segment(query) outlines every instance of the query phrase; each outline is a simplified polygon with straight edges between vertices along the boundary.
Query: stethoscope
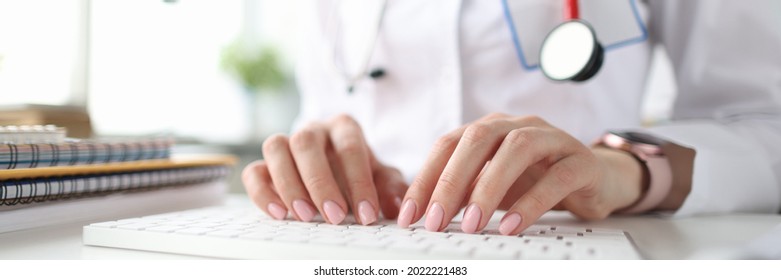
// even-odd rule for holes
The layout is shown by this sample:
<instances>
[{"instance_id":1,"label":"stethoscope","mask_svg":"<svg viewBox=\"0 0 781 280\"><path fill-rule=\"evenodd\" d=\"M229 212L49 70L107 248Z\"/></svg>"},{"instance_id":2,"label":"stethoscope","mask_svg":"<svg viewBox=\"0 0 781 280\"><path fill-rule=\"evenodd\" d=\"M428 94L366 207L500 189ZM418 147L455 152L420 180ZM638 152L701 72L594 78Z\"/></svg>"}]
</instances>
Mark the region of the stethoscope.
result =
<instances>
[{"instance_id":1,"label":"stethoscope","mask_svg":"<svg viewBox=\"0 0 781 280\"><path fill-rule=\"evenodd\" d=\"M581 82L590 79L598 72L602 65L604 57L604 49L598 41L594 30L591 25L579 17L578 0L565 0L564 11L564 22L560 24L550 31L543 41L540 51L540 67L544 75L553 81L570 81Z\"/></svg>"},{"instance_id":2,"label":"stethoscope","mask_svg":"<svg viewBox=\"0 0 781 280\"><path fill-rule=\"evenodd\" d=\"M552 81L567 81L582 82L590 79L598 72L602 65L604 57L604 49L598 41L593 27L579 16L578 0L564 0L564 21L549 32L543 41L540 51L540 67L544 75ZM343 62L339 58L337 45L341 38L341 26L337 24L335 38L332 45L332 59L331 64L335 71L341 75L346 83L348 93L352 93L356 85L365 78L378 79L386 75L386 70L382 67L370 67L369 63L377 42L387 6L387 0L381 0L375 22L373 32L370 36L371 40L362 59L358 71L354 73L349 73ZM334 5L328 22L335 22L338 17L336 11L340 5Z\"/></svg>"},{"instance_id":3,"label":"stethoscope","mask_svg":"<svg viewBox=\"0 0 781 280\"><path fill-rule=\"evenodd\" d=\"M378 79L385 75L385 69L382 67L375 67L370 69L369 63L377 42L385 13L387 5L387 0L381 0L378 13L375 19L373 31L369 36L371 40L367 47L367 51L364 52L364 56L360 61L359 70L354 73L349 73L343 59L337 59L341 56L337 53L340 48L336 45L342 41L342 32L340 24L336 24L336 29L334 39L332 45L332 58L330 62L333 69L342 76L346 84L346 90L348 94L352 94L357 84L365 78ZM341 0L337 5L333 5L332 9L329 15L330 19L326 22L335 23L340 17L337 11L341 5Z\"/></svg>"}]
</instances>

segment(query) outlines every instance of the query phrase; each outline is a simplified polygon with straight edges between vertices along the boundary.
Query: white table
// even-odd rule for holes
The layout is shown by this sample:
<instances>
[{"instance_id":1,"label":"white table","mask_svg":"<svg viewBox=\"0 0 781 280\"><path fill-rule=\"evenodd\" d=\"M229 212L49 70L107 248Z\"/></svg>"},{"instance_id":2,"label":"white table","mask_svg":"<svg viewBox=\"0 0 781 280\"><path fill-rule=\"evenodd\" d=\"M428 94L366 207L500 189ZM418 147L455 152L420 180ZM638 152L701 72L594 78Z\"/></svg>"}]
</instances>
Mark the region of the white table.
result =
<instances>
[{"instance_id":1,"label":"white table","mask_svg":"<svg viewBox=\"0 0 781 280\"><path fill-rule=\"evenodd\" d=\"M736 214L721 216L711 216L675 219L652 216L626 217L611 217L605 220L593 222L580 221L564 213L552 213L543 217L539 223L558 225L572 225L622 229L627 231L645 257L652 259L676 259L687 258L693 253L706 249L741 246L781 223L781 215ZM82 227L85 223L40 228L0 234L0 259L203 259L199 257L86 246L82 245L81 237ZM249 201L245 195L230 195L229 199L232 203Z\"/></svg>"}]
</instances>

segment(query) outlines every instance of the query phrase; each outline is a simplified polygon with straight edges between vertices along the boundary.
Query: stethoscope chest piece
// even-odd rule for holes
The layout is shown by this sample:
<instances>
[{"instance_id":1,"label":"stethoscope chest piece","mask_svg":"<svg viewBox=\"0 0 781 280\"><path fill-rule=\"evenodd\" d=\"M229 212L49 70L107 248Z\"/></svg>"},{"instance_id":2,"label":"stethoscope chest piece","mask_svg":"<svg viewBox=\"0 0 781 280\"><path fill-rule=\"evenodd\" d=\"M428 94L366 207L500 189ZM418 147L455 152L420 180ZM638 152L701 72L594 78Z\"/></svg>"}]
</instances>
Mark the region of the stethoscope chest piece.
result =
<instances>
[{"instance_id":1,"label":"stethoscope chest piece","mask_svg":"<svg viewBox=\"0 0 781 280\"><path fill-rule=\"evenodd\" d=\"M553 80L560 81L574 81L578 82L588 80L598 72L602 65L604 57L604 49L598 41L596 37L594 29L586 22L579 20L570 20L559 25L548 33L543 42L540 53L540 67L544 75Z\"/></svg>"}]
</instances>

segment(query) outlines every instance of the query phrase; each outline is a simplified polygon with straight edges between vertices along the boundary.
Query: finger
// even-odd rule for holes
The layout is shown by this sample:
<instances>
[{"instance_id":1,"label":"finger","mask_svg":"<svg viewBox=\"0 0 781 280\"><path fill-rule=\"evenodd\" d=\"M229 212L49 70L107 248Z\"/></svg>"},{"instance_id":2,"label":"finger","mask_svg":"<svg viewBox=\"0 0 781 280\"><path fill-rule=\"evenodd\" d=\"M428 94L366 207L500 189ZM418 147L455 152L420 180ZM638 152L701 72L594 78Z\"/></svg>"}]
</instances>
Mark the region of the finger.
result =
<instances>
[{"instance_id":1,"label":"finger","mask_svg":"<svg viewBox=\"0 0 781 280\"><path fill-rule=\"evenodd\" d=\"M459 129L447 134L439 139L434 146L420 172L410 186L405 195L398 217L397 222L400 227L405 228L419 220L425 212L425 209L420 207L420 205L427 205L439 177L446 165L456 146L465 127Z\"/></svg>"},{"instance_id":2,"label":"finger","mask_svg":"<svg viewBox=\"0 0 781 280\"><path fill-rule=\"evenodd\" d=\"M483 229L498 206L503 200L510 188L529 167L547 157L559 157L558 154L568 152L561 138L543 129L536 127L522 127L511 131L507 133L486 170L477 182L470 198L462 223L462 231L469 233L473 233Z\"/></svg>"},{"instance_id":3,"label":"finger","mask_svg":"<svg viewBox=\"0 0 781 280\"><path fill-rule=\"evenodd\" d=\"M288 138L280 133L267 138L263 145L263 153L268 170L275 190L284 203L287 209L293 209L292 213L296 219L307 222L312 220L317 213L310 198L310 196L303 184L290 150Z\"/></svg>"},{"instance_id":4,"label":"finger","mask_svg":"<svg viewBox=\"0 0 781 280\"><path fill-rule=\"evenodd\" d=\"M277 220L283 220L287 215L287 209L283 206L284 204L274 190L273 184L266 164L263 160L258 160L247 165L242 172L242 180L248 195L254 203L268 215Z\"/></svg>"},{"instance_id":5,"label":"finger","mask_svg":"<svg viewBox=\"0 0 781 280\"><path fill-rule=\"evenodd\" d=\"M377 192L383 216L388 219L395 219L397 216L400 210L402 199L408 187L401 173L396 169L384 166L380 166L375 169L374 176L375 184L377 187Z\"/></svg>"},{"instance_id":6,"label":"finger","mask_svg":"<svg viewBox=\"0 0 781 280\"><path fill-rule=\"evenodd\" d=\"M345 183L345 189L352 209L361 224L366 225L376 222L378 217L379 202L371 168L368 146L363 136L363 133L358 124L353 119L345 115L341 115L333 120L329 135L337 161L340 166L338 171L343 175Z\"/></svg>"},{"instance_id":7,"label":"finger","mask_svg":"<svg viewBox=\"0 0 781 280\"><path fill-rule=\"evenodd\" d=\"M574 191L590 183L587 178L592 178L591 169L584 161L575 156L569 156L553 164L541 179L511 207L502 219L499 226L499 231L505 235L509 235L516 234L533 224L535 221L547 211L560 202L567 196Z\"/></svg>"},{"instance_id":8,"label":"finger","mask_svg":"<svg viewBox=\"0 0 781 280\"><path fill-rule=\"evenodd\" d=\"M448 161L455 150L460 140L462 135L470 123L459 128L445 135L437 140L420 172L409 187L404 198L397 222L400 227L406 228L411 224L417 222L423 215L426 210L419 205L427 205L430 199L437 182ZM500 114L491 114L479 120L480 121L506 118L508 115Z\"/></svg>"},{"instance_id":9,"label":"finger","mask_svg":"<svg viewBox=\"0 0 781 280\"><path fill-rule=\"evenodd\" d=\"M514 123L503 119L484 121L470 125L464 132L456 148L441 174L430 200L426 217L425 228L430 231L438 231L446 227L459 210L476 178L485 166L487 161L493 156L507 133L514 127Z\"/></svg>"},{"instance_id":10,"label":"finger","mask_svg":"<svg viewBox=\"0 0 781 280\"><path fill-rule=\"evenodd\" d=\"M290 142L291 151L297 168L306 189L310 195L310 197L325 219L332 224L338 224L342 222L346 216L347 204L336 182L326 154L326 150L329 145L325 126L320 125L312 125L303 129L291 137Z\"/></svg>"}]
</instances>

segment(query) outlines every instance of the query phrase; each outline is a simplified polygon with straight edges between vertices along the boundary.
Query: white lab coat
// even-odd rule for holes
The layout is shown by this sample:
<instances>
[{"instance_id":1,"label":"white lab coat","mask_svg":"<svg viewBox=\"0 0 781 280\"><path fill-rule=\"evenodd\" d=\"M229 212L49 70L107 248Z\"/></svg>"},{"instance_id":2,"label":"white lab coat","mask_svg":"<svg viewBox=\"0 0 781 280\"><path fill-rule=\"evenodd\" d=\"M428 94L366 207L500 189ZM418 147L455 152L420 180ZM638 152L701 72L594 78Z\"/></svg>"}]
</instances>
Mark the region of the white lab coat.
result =
<instances>
[{"instance_id":1,"label":"white lab coat","mask_svg":"<svg viewBox=\"0 0 781 280\"><path fill-rule=\"evenodd\" d=\"M416 175L436 139L464 124L492 112L502 112L514 115L538 115L587 144L609 129L641 128L641 105L653 44L662 44L673 61L678 92L670 124L647 128L654 134L697 149L692 192L676 215L733 212L778 212L781 199L781 97L781 6L779 1L679 1L671 0L640 3L642 17L648 24L650 40L607 51L602 69L594 79L584 83L555 83L545 78L540 71L529 71L520 66L500 0L389 0L376 46L371 52L368 68L382 67L387 73L381 79L362 79L352 95L346 93L346 81L332 65L336 58L346 65L359 65L363 55L337 55L341 53L357 54L361 48L339 49L334 42L359 24L344 25L335 33L335 19L329 18L334 1L307 1L314 5L298 60L297 76L302 96L301 112L296 127L310 121L327 119L339 113L347 113L356 118L363 128L370 146L382 161L400 169L408 180ZM541 9L533 13L548 13L550 17L560 17L560 9ZM604 5L612 1L581 0L581 5ZM530 0L542 3L560 5L562 1ZM541 5L525 5L526 9L536 9ZM370 28L368 23L356 28Z\"/></svg>"}]
</instances>

